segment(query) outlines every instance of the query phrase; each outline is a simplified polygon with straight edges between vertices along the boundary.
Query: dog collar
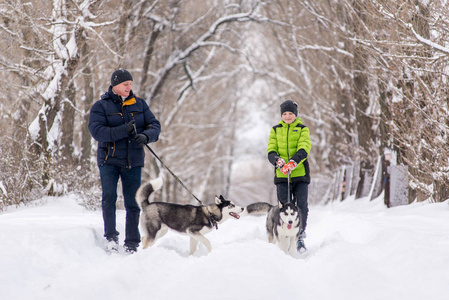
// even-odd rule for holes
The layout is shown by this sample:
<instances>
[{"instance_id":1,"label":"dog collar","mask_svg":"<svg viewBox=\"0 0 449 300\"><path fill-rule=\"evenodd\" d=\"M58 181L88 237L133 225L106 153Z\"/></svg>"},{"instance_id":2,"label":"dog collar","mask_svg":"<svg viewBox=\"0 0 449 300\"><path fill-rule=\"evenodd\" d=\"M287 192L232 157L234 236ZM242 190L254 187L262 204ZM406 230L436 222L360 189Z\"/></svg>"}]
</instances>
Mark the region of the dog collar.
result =
<instances>
[{"instance_id":1,"label":"dog collar","mask_svg":"<svg viewBox=\"0 0 449 300\"><path fill-rule=\"evenodd\" d=\"M216 228L217 231L218 229L218 223L212 215L210 218L210 222L212 226Z\"/></svg>"},{"instance_id":2,"label":"dog collar","mask_svg":"<svg viewBox=\"0 0 449 300\"><path fill-rule=\"evenodd\" d=\"M218 223L216 219L214 217L210 212L207 206L205 207L208 214L209 224L210 222L211 226L216 228L217 231L218 229Z\"/></svg>"}]
</instances>

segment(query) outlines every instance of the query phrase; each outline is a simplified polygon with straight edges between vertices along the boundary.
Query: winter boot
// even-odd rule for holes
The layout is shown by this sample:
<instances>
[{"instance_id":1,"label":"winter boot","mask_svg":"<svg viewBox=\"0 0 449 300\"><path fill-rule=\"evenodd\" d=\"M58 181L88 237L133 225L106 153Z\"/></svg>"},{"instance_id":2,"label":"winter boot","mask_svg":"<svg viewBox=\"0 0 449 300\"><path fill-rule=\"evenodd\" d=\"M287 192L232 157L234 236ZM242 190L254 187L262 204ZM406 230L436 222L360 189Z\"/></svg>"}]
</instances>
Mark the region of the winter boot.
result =
<instances>
[{"instance_id":1,"label":"winter boot","mask_svg":"<svg viewBox=\"0 0 449 300\"><path fill-rule=\"evenodd\" d=\"M133 253L137 252L137 247L133 245L129 245L125 244L124 247L126 253L129 254L135 254Z\"/></svg>"},{"instance_id":2,"label":"winter boot","mask_svg":"<svg viewBox=\"0 0 449 300\"><path fill-rule=\"evenodd\" d=\"M300 238L299 240L298 238L297 245L297 252L299 253L303 253L308 249L305 246L304 240Z\"/></svg>"},{"instance_id":3,"label":"winter boot","mask_svg":"<svg viewBox=\"0 0 449 300\"><path fill-rule=\"evenodd\" d=\"M111 252L118 252L119 250L119 248L118 239L111 238L107 240L106 251Z\"/></svg>"},{"instance_id":4,"label":"winter boot","mask_svg":"<svg viewBox=\"0 0 449 300\"><path fill-rule=\"evenodd\" d=\"M303 253L308 249L305 246L304 239L307 236L305 232L306 231L302 231L298 236L297 245L297 252L299 253Z\"/></svg>"}]
</instances>

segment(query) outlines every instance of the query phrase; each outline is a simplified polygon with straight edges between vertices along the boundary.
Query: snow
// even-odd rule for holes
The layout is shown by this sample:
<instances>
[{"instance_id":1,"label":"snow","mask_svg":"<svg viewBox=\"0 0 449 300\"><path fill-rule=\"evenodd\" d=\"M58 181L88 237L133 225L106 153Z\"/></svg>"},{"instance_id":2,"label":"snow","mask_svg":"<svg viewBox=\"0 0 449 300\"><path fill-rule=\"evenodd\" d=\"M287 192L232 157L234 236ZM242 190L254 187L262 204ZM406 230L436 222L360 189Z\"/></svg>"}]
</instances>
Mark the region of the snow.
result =
<instances>
[{"instance_id":1,"label":"snow","mask_svg":"<svg viewBox=\"0 0 449 300\"><path fill-rule=\"evenodd\" d=\"M373 201L351 199L327 205L315 205L310 207L306 244L310 250L304 254L293 257L286 255L276 246L268 243L265 232L265 217L246 216L238 220L229 220L207 235L212 244L212 252L208 254L203 244L193 256L188 256L188 237L171 231L152 247L132 255L108 254L103 250L101 211L90 211L77 204L78 199L73 196L43 199L44 204L7 210L0 215L0 299L159 299L243 299L247 300L282 299L365 299L430 299L434 300L447 299L449 288L447 284L449 265L449 211L448 202L432 204L419 203L387 209L380 198ZM124 229L124 212L119 210L117 219L122 240Z\"/></svg>"}]
</instances>

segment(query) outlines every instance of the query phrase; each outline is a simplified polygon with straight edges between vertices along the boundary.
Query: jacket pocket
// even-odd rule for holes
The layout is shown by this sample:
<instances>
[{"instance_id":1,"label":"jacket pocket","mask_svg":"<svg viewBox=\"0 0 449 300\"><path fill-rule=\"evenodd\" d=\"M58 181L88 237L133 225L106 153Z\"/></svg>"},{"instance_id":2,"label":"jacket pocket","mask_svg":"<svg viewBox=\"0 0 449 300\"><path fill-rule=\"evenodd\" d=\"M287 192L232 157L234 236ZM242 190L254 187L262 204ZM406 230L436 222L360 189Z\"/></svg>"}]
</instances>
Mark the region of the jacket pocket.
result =
<instances>
[{"instance_id":1,"label":"jacket pocket","mask_svg":"<svg viewBox=\"0 0 449 300\"><path fill-rule=\"evenodd\" d=\"M108 157L114 157L115 155L116 146L115 148L115 142L108 142L107 146L107 150L108 149L106 154L105 161L107 161Z\"/></svg>"}]
</instances>

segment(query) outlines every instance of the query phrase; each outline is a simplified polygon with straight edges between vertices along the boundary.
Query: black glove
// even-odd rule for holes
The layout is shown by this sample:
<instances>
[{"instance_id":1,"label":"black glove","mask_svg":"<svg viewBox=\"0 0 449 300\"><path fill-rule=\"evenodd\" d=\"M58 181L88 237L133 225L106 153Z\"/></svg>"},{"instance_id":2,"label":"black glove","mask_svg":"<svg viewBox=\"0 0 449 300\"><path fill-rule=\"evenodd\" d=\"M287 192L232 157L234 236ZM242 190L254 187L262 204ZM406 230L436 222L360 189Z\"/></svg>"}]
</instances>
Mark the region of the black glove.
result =
<instances>
[{"instance_id":1,"label":"black glove","mask_svg":"<svg viewBox=\"0 0 449 300\"><path fill-rule=\"evenodd\" d=\"M147 144L149 140L148 136L144 134L137 134L134 139L141 145Z\"/></svg>"},{"instance_id":2,"label":"black glove","mask_svg":"<svg viewBox=\"0 0 449 300\"><path fill-rule=\"evenodd\" d=\"M132 135L131 136L135 134L135 120L131 120L130 122L126 123L125 122L126 128L128 135Z\"/></svg>"}]
</instances>

